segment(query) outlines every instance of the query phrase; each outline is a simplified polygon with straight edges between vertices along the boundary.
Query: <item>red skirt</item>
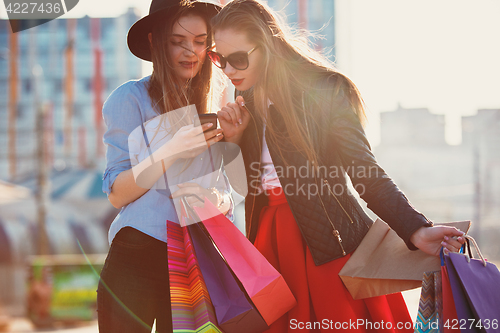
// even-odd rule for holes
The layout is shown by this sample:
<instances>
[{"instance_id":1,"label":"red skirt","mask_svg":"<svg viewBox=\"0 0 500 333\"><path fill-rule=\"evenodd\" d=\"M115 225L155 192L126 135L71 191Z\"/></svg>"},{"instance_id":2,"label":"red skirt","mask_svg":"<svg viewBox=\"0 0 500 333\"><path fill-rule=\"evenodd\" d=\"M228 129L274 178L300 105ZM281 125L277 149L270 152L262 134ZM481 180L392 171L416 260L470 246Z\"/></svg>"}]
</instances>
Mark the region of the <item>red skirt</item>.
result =
<instances>
[{"instance_id":1,"label":"red skirt","mask_svg":"<svg viewBox=\"0 0 500 333\"><path fill-rule=\"evenodd\" d=\"M297 305L274 323L266 332L279 333L300 331L305 332L325 332L337 329L349 332L413 332L413 325L405 301L400 293L358 300L354 300L343 284L338 274L351 255L348 255L319 266L315 265L311 254L298 228L284 194L274 194L268 190L269 204L261 212L255 246L282 275L297 300Z\"/></svg>"}]
</instances>

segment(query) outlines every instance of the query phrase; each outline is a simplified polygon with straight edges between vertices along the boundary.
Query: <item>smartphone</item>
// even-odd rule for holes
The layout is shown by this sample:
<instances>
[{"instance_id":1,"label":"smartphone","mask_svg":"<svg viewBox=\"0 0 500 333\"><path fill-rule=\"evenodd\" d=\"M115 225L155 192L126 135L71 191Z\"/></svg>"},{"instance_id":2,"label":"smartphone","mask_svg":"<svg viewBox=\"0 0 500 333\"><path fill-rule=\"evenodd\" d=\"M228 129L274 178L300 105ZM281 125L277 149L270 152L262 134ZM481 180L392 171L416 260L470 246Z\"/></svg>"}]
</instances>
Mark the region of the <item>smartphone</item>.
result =
<instances>
[{"instance_id":1,"label":"smartphone","mask_svg":"<svg viewBox=\"0 0 500 333\"><path fill-rule=\"evenodd\" d=\"M204 132L216 129L217 127L217 114L213 113L209 113L207 114L199 114L194 116L197 117L198 117L200 125L202 125L206 123L212 123L213 125L209 128L204 131ZM195 124L197 124L196 118L194 121Z\"/></svg>"}]
</instances>

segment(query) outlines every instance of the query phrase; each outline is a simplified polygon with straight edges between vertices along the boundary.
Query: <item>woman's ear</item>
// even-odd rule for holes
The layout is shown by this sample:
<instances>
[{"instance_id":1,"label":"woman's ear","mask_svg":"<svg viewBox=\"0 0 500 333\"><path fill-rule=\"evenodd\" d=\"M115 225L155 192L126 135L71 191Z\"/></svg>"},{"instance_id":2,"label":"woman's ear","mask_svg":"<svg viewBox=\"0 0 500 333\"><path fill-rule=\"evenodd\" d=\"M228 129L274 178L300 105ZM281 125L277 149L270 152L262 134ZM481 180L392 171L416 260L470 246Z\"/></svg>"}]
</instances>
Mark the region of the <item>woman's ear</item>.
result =
<instances>
[{"instance_id":1,"label":"woman's ear","mask_svg":"<svg viewBox=\"0 0 500 333\"><path fill-rule=\"evenodd\" d=\"M151 47L152 45L152 33L150 33L152 32L148 33L148 39Z\"/></svg>"}]
</instances>

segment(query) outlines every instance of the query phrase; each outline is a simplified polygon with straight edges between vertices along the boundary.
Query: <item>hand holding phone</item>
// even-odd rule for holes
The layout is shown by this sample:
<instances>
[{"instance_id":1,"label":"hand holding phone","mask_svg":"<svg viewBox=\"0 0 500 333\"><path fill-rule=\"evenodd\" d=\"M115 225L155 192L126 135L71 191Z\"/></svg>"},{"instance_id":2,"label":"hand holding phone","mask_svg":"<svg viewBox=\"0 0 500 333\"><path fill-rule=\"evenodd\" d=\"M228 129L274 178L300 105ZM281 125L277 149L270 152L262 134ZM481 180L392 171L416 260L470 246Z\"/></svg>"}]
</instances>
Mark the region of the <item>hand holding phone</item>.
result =
<instances>
[{"instance_id":1,"label":"hand holding phone","mask_svg":"<svg viewBox=\"0 0 500 333\"><path fill-rule=\"evenodd\" d=\"M217 127L217 114L213 113L209 113L207 114L201 114L195 115L195 118L197 117L198 117L200 125L202 125L206 123L212 123L213 125L209 128L203 131L205 132L216 129ZM197 125L197 121L194 119L194 124Z\"/></svg>"}]
</instances>

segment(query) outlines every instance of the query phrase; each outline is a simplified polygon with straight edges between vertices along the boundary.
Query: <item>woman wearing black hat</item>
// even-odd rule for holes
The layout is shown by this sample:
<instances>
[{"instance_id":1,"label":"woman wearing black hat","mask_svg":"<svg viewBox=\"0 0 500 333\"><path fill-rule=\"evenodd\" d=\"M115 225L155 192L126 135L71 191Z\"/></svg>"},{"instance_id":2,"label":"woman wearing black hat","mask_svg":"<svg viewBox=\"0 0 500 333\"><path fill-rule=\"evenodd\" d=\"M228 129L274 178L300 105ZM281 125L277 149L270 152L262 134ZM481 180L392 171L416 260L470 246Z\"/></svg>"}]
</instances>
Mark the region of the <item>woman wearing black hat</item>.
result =
<instances>
[{"instance_id":1,"label":"woman wearing black hat","mask_svg":"<svg viewBox=\"0 0 500 333\"><path fill-rule=\"evenodd\" d=\"M224 213L230 212L231 200L224 199L229 193L225 176L217 178L216 184L210 183L200 171L206 160L211 160L211 170L214 166L213 159L203 159L207 146L219 142L223 136L220 129L208 130L202 136L200 131L209 129L211 125L193 126L193 117L183 110L194 109L187 106L195 105L198 113L208 113L213 100L210 96L218 96L214 89L221 86L212 84L212 63L205 60L207 48L211 47L210 19L218 12L219 6L210 3L182 0L153 0L148 15L134 24L128 33L128 45L132 53L138 57L153 63L153 74L138 81L129 81L115 90L104 104L103 115L107 128L103 141L107 146L106 158L107 164L103 179L103 189L112 205L122 209L110 226L109 235L110 249L102 272L98 290L98 319L100 332L150 332L154 321L158 332L172 332L168 268L166 220L174 221L178 220L174 202L170 197L190 193L209 198ZM177 171L174 189L170 178L167 184L165 175L172 170ZM219 160L216 156L215 171L223 175ZM196 184L189 181L196 176L201 180ZM157 185L164 177L163 189Z\"/></svg>"}]
</instances>

